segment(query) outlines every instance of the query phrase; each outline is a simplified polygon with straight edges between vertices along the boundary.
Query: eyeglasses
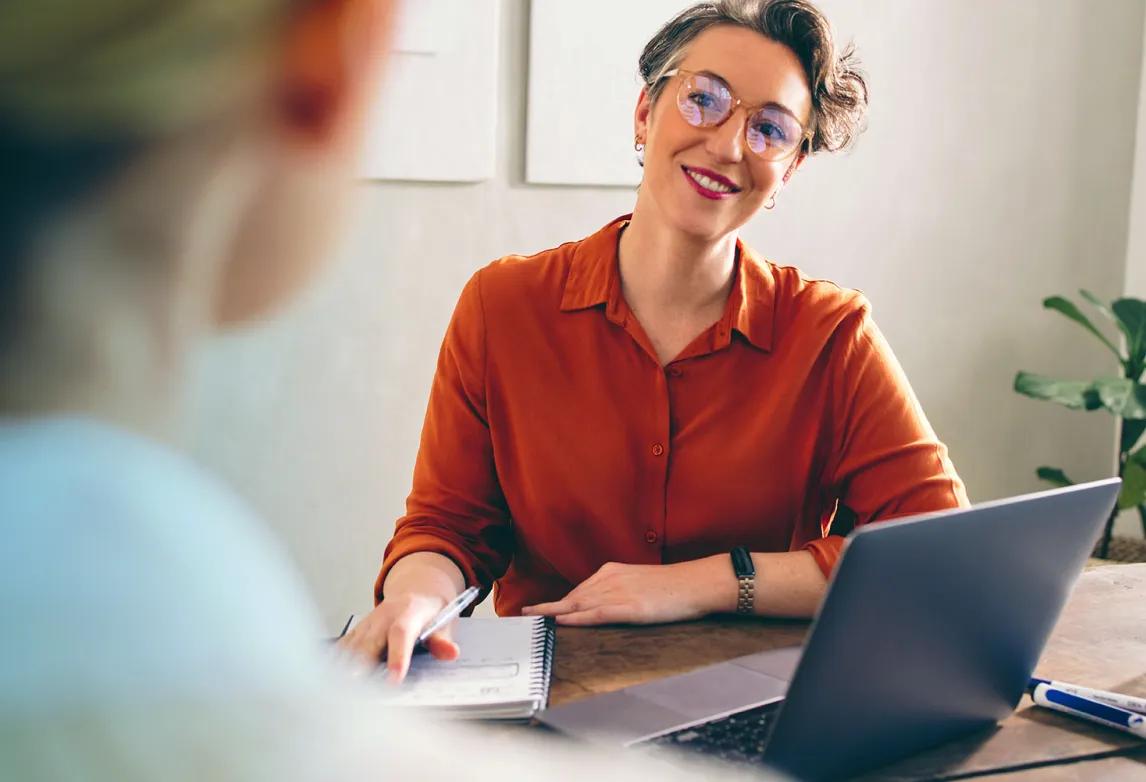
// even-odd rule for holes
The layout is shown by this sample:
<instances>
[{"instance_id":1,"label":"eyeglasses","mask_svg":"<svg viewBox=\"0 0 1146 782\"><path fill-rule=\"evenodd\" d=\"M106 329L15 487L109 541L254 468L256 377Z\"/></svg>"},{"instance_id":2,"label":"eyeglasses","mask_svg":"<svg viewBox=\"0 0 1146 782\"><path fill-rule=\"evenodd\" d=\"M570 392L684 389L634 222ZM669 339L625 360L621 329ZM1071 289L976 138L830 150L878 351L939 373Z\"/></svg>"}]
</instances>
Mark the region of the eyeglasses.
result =
<instances>
[{"instance_id":1,"label":"eyeglasses","mask_svg":"<svg viewBox=\"0 0 1146 782\"><path fill-rule=\"evenodd\" d=\"M786 111L770 103L755 107L746 105L734 95L727 83L715 75L672 68L662 78L682 77L676 95L676 105L682 118L694 127L716 127L724 123L739 107L744 106L748 117L745 127L747 145L756 154L768 161L782 161L794 155L803 145L809 135L799 121Z\"/></svg>"}]
</instances>

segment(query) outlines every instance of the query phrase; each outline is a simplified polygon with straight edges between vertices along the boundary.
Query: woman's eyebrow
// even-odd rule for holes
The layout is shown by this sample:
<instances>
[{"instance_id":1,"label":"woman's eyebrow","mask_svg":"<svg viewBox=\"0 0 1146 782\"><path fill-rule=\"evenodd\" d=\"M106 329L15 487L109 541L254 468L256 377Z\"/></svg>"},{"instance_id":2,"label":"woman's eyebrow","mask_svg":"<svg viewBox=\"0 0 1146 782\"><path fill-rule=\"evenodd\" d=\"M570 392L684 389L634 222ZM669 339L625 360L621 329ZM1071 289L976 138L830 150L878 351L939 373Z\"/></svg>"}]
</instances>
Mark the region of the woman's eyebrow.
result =
<instances>
[{"instance_id":1,"label":"woman's eyebrow","mask_svg":"<svg viewBox=\"0 0 1146 782\"><path fill-rule=\"evenodd\" d=\"M804 121L800 119L797 115L786 106L777 102L771 101L761 105L761 108L772 108L788 115L802 125Z\"/></svg>"}]
</instances>

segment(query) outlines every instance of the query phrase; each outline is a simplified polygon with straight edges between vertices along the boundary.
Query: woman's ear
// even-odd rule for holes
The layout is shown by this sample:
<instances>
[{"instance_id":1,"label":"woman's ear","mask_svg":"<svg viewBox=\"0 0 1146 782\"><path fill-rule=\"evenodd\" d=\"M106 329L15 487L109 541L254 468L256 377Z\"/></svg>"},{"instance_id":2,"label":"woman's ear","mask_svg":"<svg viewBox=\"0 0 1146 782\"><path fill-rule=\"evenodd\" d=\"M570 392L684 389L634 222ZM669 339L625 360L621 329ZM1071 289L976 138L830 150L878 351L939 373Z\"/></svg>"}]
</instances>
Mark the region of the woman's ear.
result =
<instances>
[{"instance_id":1,"label":"woman's ear","mask_svg":"<svg viewBox=\"0 0 1146 782\"><path fill-rule=\"evenodd\" d=\"M283 39L279 73L276 82L276 114L287 138L307 144L324 144L336 138L347 125L358 122L378 70L371 62L384 56L389 47L395 4L392 0L313 0L303 4L288 22Z\"/></svg>"},{"instance_id":2,"label":"woman's ear","mask_svg":"<svg viewBox=\"0 0 1146 782\"><path fill-rule=\"evenodd\" d=\"M634 114L634 138L637 143L645 143L647 138L649 116L651 111L651 103L647 87L643 87L640 92Z\"/></svg>"}]
</instances>

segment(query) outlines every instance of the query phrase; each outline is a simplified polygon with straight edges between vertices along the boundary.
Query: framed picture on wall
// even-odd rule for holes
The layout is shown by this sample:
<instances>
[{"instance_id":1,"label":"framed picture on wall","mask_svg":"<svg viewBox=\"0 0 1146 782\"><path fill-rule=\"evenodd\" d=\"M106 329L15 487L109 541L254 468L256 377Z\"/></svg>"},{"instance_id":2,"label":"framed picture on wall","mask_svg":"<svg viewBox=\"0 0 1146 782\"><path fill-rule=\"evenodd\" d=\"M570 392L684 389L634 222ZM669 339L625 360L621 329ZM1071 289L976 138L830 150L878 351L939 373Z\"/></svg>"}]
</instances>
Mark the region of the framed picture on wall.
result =
<instances>
[{"instance_id":1,"label":"framed picture on wall","mask_svg":"<svg viewBox=\"0 0 1146 782\"><path fill-rule=\"evenodd\" d=\"M360 170L362 179L458 182L473 182L493 178L496 152L496 125L499 108L497 63L498 59L499 17L497 0L414 0L403 3L394 48L376 109L369 118L369 135Z\"/></svg>"}]
</instances>

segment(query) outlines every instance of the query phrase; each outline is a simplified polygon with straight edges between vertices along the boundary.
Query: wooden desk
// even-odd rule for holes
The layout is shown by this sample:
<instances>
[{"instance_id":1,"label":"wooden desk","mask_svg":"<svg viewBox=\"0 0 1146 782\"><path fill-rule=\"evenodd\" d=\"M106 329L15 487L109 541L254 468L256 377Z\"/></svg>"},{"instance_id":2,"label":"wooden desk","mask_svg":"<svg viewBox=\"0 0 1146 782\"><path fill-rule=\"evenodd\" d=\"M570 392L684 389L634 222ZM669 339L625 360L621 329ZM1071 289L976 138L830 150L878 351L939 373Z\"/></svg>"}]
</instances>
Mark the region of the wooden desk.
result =
<instances>
[{"instance_id":1,"label":"wooden desk","mask_svg":"<svg viewBox=\"0 0 1146 782\"><path fill-rule=\"evenodd\" d=\"M995 772L1019 782L1084 779L1146 779L1146 741L1035 707L1025 697L1016 712L991 732L944 745L864 777L871 780L952 779ZM753 652L802 643L807 623L722 618L672 625L645 627L559 628L551 700L554 705L648 681ZM1037 667L1038 675L1146 697L1146 564L1099 567L1083 573Z\"/></svg>"}]
</instances>

